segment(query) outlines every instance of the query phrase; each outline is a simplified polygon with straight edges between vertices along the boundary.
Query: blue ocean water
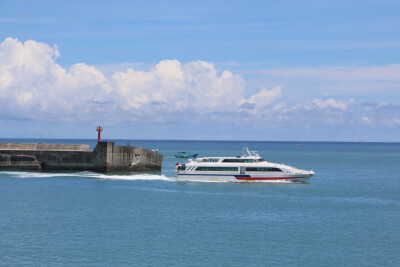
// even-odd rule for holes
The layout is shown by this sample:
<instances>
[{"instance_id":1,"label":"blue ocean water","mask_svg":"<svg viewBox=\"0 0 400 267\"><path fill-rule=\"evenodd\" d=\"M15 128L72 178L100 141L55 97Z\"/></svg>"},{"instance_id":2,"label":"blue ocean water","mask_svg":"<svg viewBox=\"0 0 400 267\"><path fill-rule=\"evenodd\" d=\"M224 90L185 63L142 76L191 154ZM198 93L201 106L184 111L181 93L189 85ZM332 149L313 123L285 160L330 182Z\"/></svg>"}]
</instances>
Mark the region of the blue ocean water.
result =
<instances>
[{"instance_id":1,"label":"blue ocean water","mask_svg":"<svg viewBox=\"0 0 400 267\"><path fill-rule=\"evenodd\" d=\"M179 182L174 181L174 165L177 161L173 156L176 152L190 150L202 156L240 155L244 143L231 141L171 141L115 140L117 144L129 144L153 149L157 147L164 156L162 172L132 174L128 173L101 174L88 172L42 173L38 172L0 171L0 266L26 265L31 266L90 265L201 266L260 266L273 265L296 266L359 266L400 266L400 143L321 143L307 142L300 146L293 142L245 142L253 150L258 150L266 160L314 170L317 174L306 184L207 183ZM95 140L2 140L1 142L79 143L95 146Z\"/></svg>"}]
</instances>

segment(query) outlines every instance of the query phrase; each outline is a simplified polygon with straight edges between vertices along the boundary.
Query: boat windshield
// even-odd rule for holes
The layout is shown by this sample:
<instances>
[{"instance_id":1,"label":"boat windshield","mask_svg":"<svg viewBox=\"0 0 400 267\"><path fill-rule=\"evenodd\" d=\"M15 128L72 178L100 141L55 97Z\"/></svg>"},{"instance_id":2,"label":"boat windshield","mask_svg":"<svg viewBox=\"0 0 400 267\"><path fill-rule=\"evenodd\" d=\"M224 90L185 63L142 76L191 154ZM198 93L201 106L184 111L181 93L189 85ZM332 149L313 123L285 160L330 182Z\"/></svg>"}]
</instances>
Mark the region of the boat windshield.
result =
<instances>
[{"instance_id":1,"label":"boat windshield","mask_svg":"<svg viewBox=\"0 0 400 267\"><path fill-rule=\"evenodd\" d=\"M234 159L225 159L221 162L226 162L230 163L235 162L242 162L251 163L255 161L252 159L236 158Z\"/></svg>"}]
</instances>

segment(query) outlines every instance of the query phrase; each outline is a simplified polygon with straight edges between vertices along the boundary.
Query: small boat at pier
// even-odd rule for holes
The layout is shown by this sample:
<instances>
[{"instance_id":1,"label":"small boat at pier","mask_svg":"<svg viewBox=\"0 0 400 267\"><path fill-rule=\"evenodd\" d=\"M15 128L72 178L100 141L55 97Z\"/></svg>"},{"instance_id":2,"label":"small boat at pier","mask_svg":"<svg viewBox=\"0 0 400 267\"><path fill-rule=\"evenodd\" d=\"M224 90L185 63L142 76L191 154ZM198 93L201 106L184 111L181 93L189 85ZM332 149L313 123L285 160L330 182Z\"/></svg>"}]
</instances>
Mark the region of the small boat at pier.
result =
<instances>
[{"instance_id":1,"label":"small boat at pier","mask_svg":"<svg viewBox=\"0 0 400 267\"><path fill-rule=\"evenodd\" d=\"M190 155L190 151L186 151L184 152L176 152L178 153L174 156L177 158L197 158L198 154L199 153L191 154Z\"/></svg>"}]
</instances>

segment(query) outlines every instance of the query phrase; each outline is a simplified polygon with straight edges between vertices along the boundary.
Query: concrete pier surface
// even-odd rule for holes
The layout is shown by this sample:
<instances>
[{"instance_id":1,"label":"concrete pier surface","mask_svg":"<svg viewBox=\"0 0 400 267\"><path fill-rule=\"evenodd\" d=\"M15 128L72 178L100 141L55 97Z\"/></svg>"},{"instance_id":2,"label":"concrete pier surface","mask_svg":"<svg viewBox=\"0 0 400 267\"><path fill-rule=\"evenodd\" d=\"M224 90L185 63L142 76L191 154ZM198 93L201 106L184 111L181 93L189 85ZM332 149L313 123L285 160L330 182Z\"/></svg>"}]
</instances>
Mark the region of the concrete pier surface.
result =
<instances>
[{"instance_id":1,"label":"concrete pier surface","mask_svg":"<svg viewBox=\"0 0 400 267\"><path fill-rule=\"evenodd\" d=\"M140 171L161 170L163 156L157 152L134 146L116 146L114 142L99 142L93 150L89 150L89 145L40 144L1 143L0 144L0 170L8 169L11 170L46 170L53 171L57 170L80 171L94 171L98 172L117 171Z\"/></svg>"}]
</instances>

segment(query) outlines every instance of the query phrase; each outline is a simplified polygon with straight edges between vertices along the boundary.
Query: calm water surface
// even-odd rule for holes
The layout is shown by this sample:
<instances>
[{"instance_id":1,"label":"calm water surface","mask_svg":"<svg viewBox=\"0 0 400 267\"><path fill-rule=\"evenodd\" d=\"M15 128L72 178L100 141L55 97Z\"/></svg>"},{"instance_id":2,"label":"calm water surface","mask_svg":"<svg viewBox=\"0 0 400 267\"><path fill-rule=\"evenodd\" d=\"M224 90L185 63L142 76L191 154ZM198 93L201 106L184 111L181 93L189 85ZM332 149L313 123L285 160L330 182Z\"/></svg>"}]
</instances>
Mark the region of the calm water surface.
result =
<instances>
[{"instance_id":1,"label":"calm water surface","mask_svg":"<svg viewBox=\"0 0 400 267\"><path fill-rule=\"evenodd\" d=\"M292 142L245 142L251 149L258 150L266 160L314 170L317 174L306 184L204 183L174 182L174 164L178 161L172 156L179 151L191 150L202 156L240 155L243 142L201 141L165 141L115 140L118 145L128 144L159 149L164 156L163 168L161 172L141 174L120 173L116 174L100 174L88 172L49 173L0 171L0 266L33 265L108 265L217 266L309 265L320 266L351 265L400 266L400 144L376 143L304 143L301 147ZM3 142L79 143L95 146L94 140L2 140Z\"/></svg>"}]
</instances>

